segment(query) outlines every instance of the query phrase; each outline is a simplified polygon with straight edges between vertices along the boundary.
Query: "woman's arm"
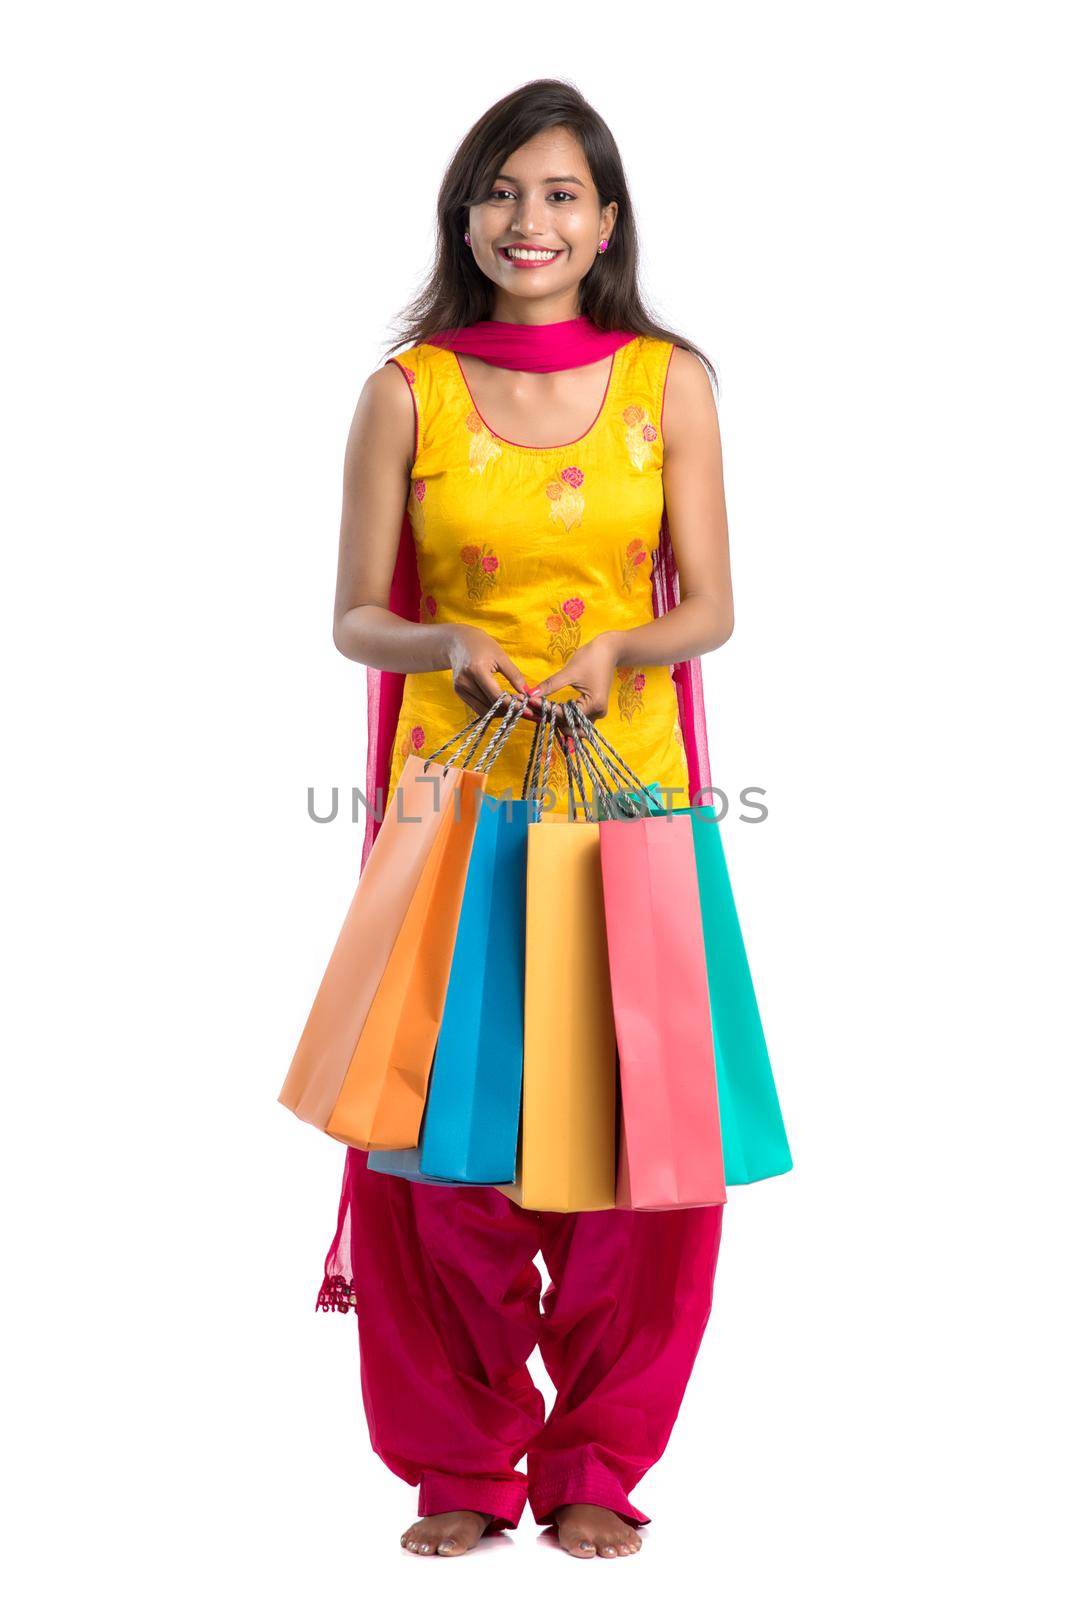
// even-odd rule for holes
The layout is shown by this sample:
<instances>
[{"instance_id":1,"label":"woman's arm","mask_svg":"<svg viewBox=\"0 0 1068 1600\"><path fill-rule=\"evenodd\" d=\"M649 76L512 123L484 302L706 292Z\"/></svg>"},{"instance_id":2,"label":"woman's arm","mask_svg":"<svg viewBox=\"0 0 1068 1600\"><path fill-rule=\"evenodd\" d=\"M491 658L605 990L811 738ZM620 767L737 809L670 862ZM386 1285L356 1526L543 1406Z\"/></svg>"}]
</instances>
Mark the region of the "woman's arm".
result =
<instances>
[{"instance_id":1,"label":"woman's arm","mask_svg":"<svg viewBox=\"0 0 1068 1600\"><path fill-rule=\"evenodd\" d=\"M390 590L410 484L413 437L413 402L406 380L395 363L389 361L366 380L355 410L346 447L333 637L338 650L348 658L375 668L407 674L451 669L457 695L476 712L488 709L504 686L493 677L497 672L522 693L522 673L490 636L476 626L442 623L426 624L397 616L389 608Z\"/></svg>"},{"instance_id":2,"label":"woman's arm","mask_svg":"<svg viewBox=\"0 0 1068 1600\"><path fill-rule=\"evenodd\" d=\"M350 427L344 460L343 493L333 635L338 650L349 659L380 669L406 673L440 670L449 665L447 630L400 618L389 610L389 595L410 484L412 433L412 403L404 376L393 362L386 364L366 379Z\"/></svg>"},{"instance_id":3,"label":"woman's arm","mask_svg":"<svg viewBox=\"0 0 1068 1600\"><path fill-rule=\"evenodd\" d=\"M663 406L664 465L663 483L671 540L680 579L680 603L662 616L631 629L607 630L576 650L564 667L537 686L544 694L570 685L579 689L581 706L591 718L605 715L615 667L672 664L708 653L723 644L733 632L734 618L720 434L715 400L705 366L691 352L677 348L672 358Z\"/></svg>"},{"instance_id":4,"label":"woman's arm","mask_svg":"<svg viewBox=\"0 0 1068 1600\"><path fill-rule=\"evenodd\" d=\"M670 664L696 657L719 648L732 635L734 619L720 431L716 404L706 368L692 352L676 348L670 364L663 405L663 485L672 546L679 572L681 602L664 616L620 634L619 666Z\"/></svg>"}]
</instances>

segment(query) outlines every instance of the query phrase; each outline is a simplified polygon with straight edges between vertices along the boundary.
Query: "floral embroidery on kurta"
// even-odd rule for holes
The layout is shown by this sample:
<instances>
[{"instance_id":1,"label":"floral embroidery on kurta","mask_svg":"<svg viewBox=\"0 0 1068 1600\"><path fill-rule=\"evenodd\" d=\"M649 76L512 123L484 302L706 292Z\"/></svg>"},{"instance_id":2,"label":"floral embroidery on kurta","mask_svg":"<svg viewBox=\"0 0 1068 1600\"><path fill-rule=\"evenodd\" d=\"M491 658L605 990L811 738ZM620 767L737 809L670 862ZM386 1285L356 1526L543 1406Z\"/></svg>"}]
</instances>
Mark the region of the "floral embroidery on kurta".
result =
<instances>
[{"instance_id":1,"label":"floral embroidery on kurta","mask_svg":"<svg viewBox=\"0 0 1068 1600\"><path fill-rule=\"evenodd\" d=\"M498 558L487 544L479 546L471 544L463 547L460 554L465 571L468 597L480 603L495 588L498 580L497 576L500 564Z\"/></svg>"},{"instance_id":2,"label":"floral embroidery on kurta","mask_svg":"<svg viewBox=\"0 0 1068 1600\"><path fill-rule=\"evenodd\" d=\"M550 517L562 523L566 531L581 523L585 502L580 490L585 478L583 471L578 467L573 465L563 469L546 487L546 494L550 503Z\"/></svg>"},{"instance_id":3,"label":"floral embroidery on kurta","mask_svg":"<svg viewBox=\"0 0 1068 1600\"><path fill-rule=\"evenodd\" d=\"M501 456L502 450L494 435L488 430L476 411L471 410L466 417L466 425L470 435L469 446L469 466L471 471L476 471L481 475L489 463Z\"/></svg>"},{"instance_id":4,"label":"floral embroidery on kurta","mask_svg":"<svg viewBox=\"0 0 1068 1600\"><path fill-rule=\"evenodd\" d=\"M652 457L652 445L659 437L658 430L652 423L645 407L637 404L630 404L622 411L622 418L625 424L625 437L627 450L633 465L640 470L646 466Z\"/></svg>"},{"instance_id":5,"label":"floral embroidery on kurta","mask_svg":"<svg viewBox=\"0 0 1068 1600\"><path fill-rule=\"evenodd\" d=\"M632 592L634 579L637 572L647 561L648 555L644 541L637 539L631 539L621 557L621 583L623 588L628 594Z\"/></svg>"},{"instance_id":6,"label":"floral embroidery on kurta","mask_svg":"<svg viewBox=\"0 0 1068 1600\"><path fill-rule=\"evenodd\" d=\"M585 644L601 630L640 627L654 615L653 569L664 522L658 409L670 346L634 341L619 352L613 388L595 426L579 441L550 449L511 444L481 420L456 362L435 348L420 347L400 359L414 375L419 414L418 451L405 486L417 557L412 615L435 626L478 622L496 636L533 682L558 672L563 679ZM642 780L677 788L686 781L684 727L670 665L632 666L630 673L610 676L606 734ZM454 691L448 671L408 675L389 771L395 785L408 759L416 767L470 720L471 713ZM534 729L517 727L488 774L487 793L521 792ZM557 807L567 806L568 784L560 738L553 742L547 780ZM453 741L442 758L457 752Z\"/></svg>"},{"instance_id":7,"label":"floral embroidery on kurta","mask_svg":"<svg viewBox=\"0 0 1068 1600\"><path fill-rule=\"evenodd\" d=\"M618 685L617 690L617 702L620 714L628 722L632 721L635 712L643 710L642 697L646 682L646 674L629 667L617 668Z\"/></svg>"},{"instance_id":8,"label":"floral embroidery on kurta","mask_svg":"<svg viewBox=\"0 0 1068 1600\"><path fill-rule=\"evenodd\" d=\"M418 542L422 542L425 536L425 530L423 514L423 505L426 493L426 480L417 479L413 480L407 508L414 538Z\"/></svg>"},{"instance_id":9,"label":"floral embroidery on kurta","mask_svg":"<svg viewBox=\"0 0 1068 1600\"><path fill-rule=\"evenodd\" d=\"M560 605L554 605L544 622L550 636L546 651L550 656L559 654L562 661L566 661L582 641L580 620L585 610L585 603L580 597L573 597L566 600Z\"/></svg>"}]
</instances>

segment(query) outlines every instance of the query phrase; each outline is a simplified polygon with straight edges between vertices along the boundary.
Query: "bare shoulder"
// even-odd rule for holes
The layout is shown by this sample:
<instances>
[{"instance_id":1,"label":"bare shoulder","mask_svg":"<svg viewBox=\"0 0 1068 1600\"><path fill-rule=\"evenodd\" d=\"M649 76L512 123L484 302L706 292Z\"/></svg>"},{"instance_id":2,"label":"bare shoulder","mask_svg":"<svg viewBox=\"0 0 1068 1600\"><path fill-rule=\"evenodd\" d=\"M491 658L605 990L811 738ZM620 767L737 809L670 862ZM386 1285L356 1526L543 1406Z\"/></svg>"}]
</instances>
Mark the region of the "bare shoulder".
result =
<instances>
[{"instance_id":1,"label":"bare shoulder","mask_svg":"<svg viewBox=\"0 0 1068 1600\"><path fill-rule=\"evenodd\" d=\"M368 376L363 386L358 404L365 407L377 417L411 423L413 398L409 382L398 361L390 359Z\"/></svg>"},{"instance_id":2,"label":"bare shoulder","mask_svg":"<svg viewBox=\"0 0 1068 1600\"><path fill-rule=\"evenodd\" d=\"M350 451L363 447L410 457L413 447L413 415L414 399L407 378L395 360L388 360L366 378L357 401L350 429L349 440Z\"/></svg>"},{"instance_id":3,"label":"bare shoulder","mask_svg":"<svg viewBox=\"0 0 1068 1600\"><path fill-rule=\"evenodd\" d=\"M688 349L675 345L668 366L663 399L663 430L665 447L670 448L672 443L708 436L709 432L718 438L718 413L711 379L707 368L698 356Z\"/></svg>"}]
</instances>

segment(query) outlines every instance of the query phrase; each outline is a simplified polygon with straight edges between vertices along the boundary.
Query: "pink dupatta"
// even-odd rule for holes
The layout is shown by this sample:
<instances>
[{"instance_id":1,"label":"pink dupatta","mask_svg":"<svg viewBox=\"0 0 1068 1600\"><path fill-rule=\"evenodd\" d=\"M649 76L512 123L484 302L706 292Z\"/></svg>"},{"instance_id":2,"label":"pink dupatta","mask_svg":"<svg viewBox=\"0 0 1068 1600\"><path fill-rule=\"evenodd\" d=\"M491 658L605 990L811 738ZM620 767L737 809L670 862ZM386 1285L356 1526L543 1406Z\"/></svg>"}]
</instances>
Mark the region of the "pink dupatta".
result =
<instances>
[{"instance_id":1,"label":"pink dupatta","mask_svg":"<svg viewBox=\"0 0 1068 1600\"><path fill-rule=\"evenodd\" d=\"M497 364L525 371L561 370L597 361L635 336L626 331L598 330L586 316L537 326L488 319L463 328L444 330L426 341ZM406 675L367 667L367 717L366 820L360 864L363 869L378 832L387 792L391 758ZM686 759L690 804L713 805L700 657L672 665ZM345 1312L356 1304L351 1268L349 1219L354 1201L353 1162L366 1157L348 1148L336 1232L326 1259L324 1276L317 1303L319 1309ZM414 538L407 513L403 516L388 609L407 620L419 621L419 587ZM662 616L681 601L680 584L665 510L651 566L653 616Z\"/></svg>"}]
</instances>

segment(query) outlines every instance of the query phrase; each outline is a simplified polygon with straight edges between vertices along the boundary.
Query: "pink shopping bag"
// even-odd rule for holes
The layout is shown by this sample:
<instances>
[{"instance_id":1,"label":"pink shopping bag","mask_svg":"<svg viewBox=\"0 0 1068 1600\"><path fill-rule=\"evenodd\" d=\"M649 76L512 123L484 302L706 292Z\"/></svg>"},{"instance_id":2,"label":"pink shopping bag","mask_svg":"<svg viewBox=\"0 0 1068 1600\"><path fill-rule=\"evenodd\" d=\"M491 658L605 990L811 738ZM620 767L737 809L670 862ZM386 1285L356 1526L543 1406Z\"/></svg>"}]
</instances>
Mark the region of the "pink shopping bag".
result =
<instances>
[{"instance_id":1,"label":"pink shopping bag","mask_svg":"<svg viewBox=\"0 0 1068 1600\"><path fill-rule=\"evenodd\" d=\"M619 1059L620 1123L616 1205L634 1209L657 1209L725 1203L726 1197L709 990L690 816L669 814L599 821L600 853L612 1000Z\"/></svg>"}]
</instances>

